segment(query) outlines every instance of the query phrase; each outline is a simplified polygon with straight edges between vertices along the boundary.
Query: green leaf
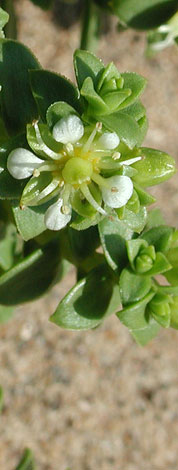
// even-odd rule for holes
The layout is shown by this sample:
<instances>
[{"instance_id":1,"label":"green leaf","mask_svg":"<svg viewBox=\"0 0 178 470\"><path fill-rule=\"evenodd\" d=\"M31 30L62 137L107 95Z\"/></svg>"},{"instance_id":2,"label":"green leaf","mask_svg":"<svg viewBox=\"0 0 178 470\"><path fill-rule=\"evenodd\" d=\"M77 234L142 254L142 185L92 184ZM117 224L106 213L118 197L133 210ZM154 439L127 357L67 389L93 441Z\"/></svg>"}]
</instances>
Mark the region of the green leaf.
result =
<instances>
[{"instance_id":1,"label":"green leaf","mask_svg":"<svg viewBox=\"0 0 178 470\"><path fill-rule=\"evenodd\" d=\"M2 100L2 111L5 124L10 133L15 134L25 130L26 124L30 122L35 118L37 118L38 114L37 108L30 88L28 70L31 69L38 69L40 66L36 59L28 48L16 41L5 39L1 39L0 44L2 55L0 63L0 83L2 86L1 96Z\"/></svg>"},{"instance_id":2,"label":"green leaf","mask_svg":"<svg viewBox=\"0 0 178 470\"><path fill-rule=\"evenodd\" d=\"M67 103L63 101L59 101L59 102L54 103L48 108L46 116L47 122L48 125L50 129L54 127L54 126L61 118L66 117L70 114L78 114L74 108Z\"/></svg>"},{"instance_id":3,"label":"green leaf","mask_svg":"<svg viewBox=\"0 0 178 470\"><path fill-rule=\"evenodd\" d=\"M30 147L34 153L40 157L41 157L46 160L47 158L46 153L43 151L44 145L39 143L38 139L37 139L35 130L34 125L30 124L28 125L27 126L27 140ZM42 139L43 142L51 149L55 152L59 152L60 153L62 146L62 144L58 142L53 138L51 133L47 125L42 123L38 125Z\"/></svg>"},{"instance_id":4,"label":"green leaf","mask_svg":"<svg viewBox=\"0 0 178 470\"><path fill-rule=\"evenodd\" d=\"M156 227L165 223L165 221L160 209L157 208L150 211L148 213L147 221L145 229L148 230L154 227Z\"/></svg>"},{"instance_id":5,"label":"green leaf","mask_svg":"<svg viewBox=\"0 0 178 470\"><path fill-rule=\"evenodd\" d=\"M29 449L25 449L23 456L15 470L34 470L36 469L36 465L35 464L33 455L31 450Z\"/></svg>"},{"instance_id":6,"label":"green leaf","mask_svg":"<svg viewBox=\"0 0 178 470\"><path fill-rule=\"evenodd\" d=\"M17 202L18 201L14 201L12 207L15 220L18 230L25 241L27 241L35 237L46 230L46 227L44 221L44 216L47 209L51 203L51 201L41 205L32 208L26 207L23 211L19 206Z\"/></svg>"},{"instance_id":7,"label":"green leaf","mask_svg":"<svg viewBox=\"0 0 178 470\"><path fill-rule=\"evenodd\" d=\"M102 220L103 216L97 212L96 211L93 215L93 216L88 217L76 214L75 212L75 214L70 225L70 227L74 228L74 229L79 231L81 230L85 230L92 226L94 226L96 225Z\"/></svg>"},{"instance_id":8,"label":"green leaf","mask_svg":"<svg viewBox=\"0 0 178 470\"><path fill-rule=\"evenodd\" d=\"M135 269L134 263L135 259L137 256L140 250L140 248L149 246L148 245L147 242L141 239L138 239L134 240L128 240L126 243L128 258L130 262L132 269Z\"/></svg>"},{"instance_id":9,"label":"green leaf","mask_svg":"<svg viewBox=\"0 0 178 470\"><path fill-rule=\"evenodd\" d=\"M129 228L131 230L137 233L140 233L143 229L145 226L147 219L147 211L145 207L140 207L140 209L138 213L136 213L136 214L126 208L125 208L123 221Z\"/></svg>"},{"instance_id":10,"label":"green leaf","mask_svg":"<svg viewBox=\"0 0 178 470\"><path fill-rule=\"evenodd\" d=\"M134 72L126 72L121 74L121 75L124 79L124 89L130 89L132 93L131 94L128 98L126 98L124 102L120 105L120 109L125 108L128 106L132 105L139 97L143 92L146 86L147 82L145 78L138 74ZM138 111L138 105L137 107L137 113ZM142 111L143 113L143 109L142 107Z\"/></svg>"},{"instance_id":11,"label":"green leaf","mask_svg":"<svg viewBox=\"0 0 178 470\"><path fill-rule=\"evenodd\" d=\"M153 29L169 20L177 10L178 6L177 4L177 0L117 0L113 0L112 8L114 13L118 15L121 20L128 25L133 28L142 30Z\"/></svg>"},{"instance_id":12,"label":"green leaf","mask_svg":"<svg viewBox=\"0 0 178 470\"><path fill-rule=\"evenodd\" d=\"M55 242L42 249L37 250L25 258L0 277L0 294L1 304L6 305L15 305L35 299L42 295L54 282L60 268L59 262L60 262L58 242Z\"/></svg>"},{"instance_id":13,"label":"green leaf","mask_svg":"<svg viewBox=\"0 0 178 470\"><path fill-rule=\"evenodd\" d=\"M12 316L14 311L14 307L8 306L0 305L0 324L6 323L9 319L11 319Z\"/></svg>"},{"instance_id":14,"label":"green leaf","mask_svg":"<svg viewBox=\"0 0 178 470\"><path fill-rule=\"evenodd\" d=\"M151 288L152 282L151 278L148 276L139 275L134 273L129 269L125 268L122 272L120 278L120 289L121 301L123 305L126 305L135 302L137 302L147 295Z\"/></svg>"},{"instance_id":15,"label":"green leaf","mask_svg":"<svg viewBox=\"0 0 178 470\"><path fill-rule=\"evenodd\" d=\"M127 261L126 240L131 239L133 233L124 222L118 219L117 217L111 216L110 218L106 217L98 224L99 232L103 250L107 261L110 266L114 271L119 269L119 271L125 267Z\"/></svg>"},{"instance_id":16,"label":"green leaf","mask_svg":"<svg viewBox=\"0 0 178 470\"><path fill-rule=\"evenodd\" d=\"M75 230L70 227L68 227L69 242L70 242L71 249L73 254L78 260L82 260L92 254L99 245L99 237L97 225L80 232Z\"/></svg>"},{"instance_id":17,"label":"green leaf","mask_svg":"<svg viewBox=\"0 0 178 470\"><path fill-rule=\"evenodd\" d=\"M139 345L144 346L155 337L156 337L160 329L160 325L153 319L155 318L150 317L147 325L145 328L136 330L130 331L135 340Z\"/></svg>"},{"instance_id":18,"label":"green leaf","mask_svg":"<svg viewBox=\"0 0 178 470\"><path fill-rule=\"evenodd\" d=\"M139 141L140 137L140 129L138 123L130 116L123 112L117 112L110 115L102 116L100 116L100 119L106 128L112 132L116 132L122 141L132 150Z\"/></svg>"},{"instance_id":19,"label":"green leaf","mask_svg":"<svg viewBox=\"0 0 178 470\"><path fill-rule=\"evenodd\" d=\"M144 187L156 185L160 183L169 179L175 172L175 162L173 158L169 155L167 153L152 149L141 147L140 150L140 154L143 158L139 161L133 164L133 168L134 168L139 172L133 177L133 181L139 184Z\"/></svg>"},{"instance_id":20,"label":"green leaf","mask_svg":"<svg viewBox=\"0 0 178 470\"><path fill-rule=\"evenodd\" d=\"M171 321L170 326L175 329L178 329L178 295L174 297L173 302L171 305Z\"/></svg>"},{"instance_id":21,"label":"green leaf","mask_svg":"<svg viewBox=\"0 0 178 470\"><path fill-rule=\"evenodd\" d=\"M31 0L32 2L33 3L38 6L45 10L49 9L51 7L53 0Z\"/></svg>"},{"instance_id":22,"label":"green leaf","mask_svg":"<svg viewBox=\"0 0 178 470\"><path fill-rule=\"evenodd\" d=\"M171 265L168 261L164 254L159 252L156 254L156 258L155 260L152 268L148 271L147 272L148 275L153 276L157 275L158 274L164 273L169 270L170 270L172 266Z\"/></svg>"},{"instance_id":23,"label":"green leaf","mask_svg":"<svg viewBox=\"0 0 178 470\"><path fill-rule=\"evenodd\" d=\"M0 266L3 270L7 270L11 268L13 264L14 258L14 254L16 242L16 236L17 232L15 226L12 224L5 225L5 224L0 223Z\"/></svg>"},{"instance_id":24,"label":"green leaf","mask_svg":"<svg viewBox=\"0 0 178 470\"><path fill-rule=\"evenodd\" d=\"M1 8L0 9L0 29L3 29L4 27L7 23L9 19L9 17L8 13Z\"/></svg>"},{"instance_id":25,"label":"green leaf","mask_svg":"<svg viewBox=\"0 0 178 470\"><path fill-rule=\"evenodd\" d=\"M145 206L153 204L157 200L154 197L145 191L144 192L143 188L135 183L134 182L134 187L138 195L140 202L141 205ZM150 216L151 213L150 212L148 216Z\"/></svg>"},{"instance_id":26,"label":"green leaf","mask_svg":"<svg viewBox=\"0 0 178 470\"><path fill-rule=\"evenodd\" d=\"M46 172L42 172L38 177L32 176L26 185L24 189L21 198L20 205L25 211L25 207L30 206L37 206L42 204L44 205L47 201L51 201L53 197L59 194L59 180L55 179L51 171ZM48 191L45 189L48 188Z\"/></svg>"},{"instance_id":27,"label":"green leaf","mask_svg":"<svg viewBox=\"0 0 178 470\"><path fill-rule=\"evenodd\" d=\"M164 274L164 275L168 281L172 286L177 286L178 284L178 266L176 267L174 267L170 270Z\"/></svg>"},{"instance_id":28,"label":"green leaf","mask_svg":"<svg viewBox=\"0 0 178 470\"><path fill-rule=\"evenodd\" d=\"M90 328L94 328L102 322L104 318L112 314L118 307L120 303L119 287L113 281L111 277L110 272L106 266L99 266L89 273L87 277L78 282L68 293L62 300L57 308L56 312L52 315L51 320L59 326L71 330L86 330Z\"/></svg>"},{"instance_id":29,"label":"green leaf","mask_svg":"<svg viewBox=\"0 0 178 470\"><path fill-rule=\"evenodd\" d=\"M69 80L62 76L58 74L51 72L47 70L30 70L30 79L32 91L38 107L41 118L46 122L46 113L50 105L56 102L60 101L64 101L78 111L80 111L79 94L77 88Z\"/></svg>"},{"instance_id":30,"label":"green leaf","mask_svg":"<svg viewBox=\"0 0 178 470\"><path fill-rule=\"evenodd\" d=\"M80 51L79 49L75 51L74 56L74 66L76 77L79 89L80 90L82 86L84 81L87 77L91 77L92 81L93 79L94 86L96 86L98 81L99 73L104 70L104 65L102 61L93 54L87 51L81 50Z\"/></svg>"},{"instance_id":31,"label":"green leaf","mask_svg":"<svg viewBox=\"0 0 178 470\"><path fill-rule=\"evenodd\" d=\"M147 241L148 245L154 245L157 252L159 251L162 252L166 251L169 249L172 237L173 229L174 228L164 225L159 225L161 226L154 227L147 231L142 234L141 238Z\"/></svg>"},{"instance_id":32,"label":"green leaf","mask_svg":"<svg viewBox=\"0 0 178 470\"><path fill-rule=\"evenodd\" d=\"M122 109L122 112L127 114L129 115L137 121L138 121L145 116L146 112L146 110L142 103L141 103L139 99L132 104L127 106L126 108Z\"/></svg>"},{"instance_id":33,"label":"green leaf","mask_svg":"<svg viewBox=\"0 0 178 470\"><path fill-rule=\"evenodd\" d=\"M128 330L142 330L148 327L148 319L146 318L145 311L147 305L153 297L155 293L152 289L146 296L139 301L137 302L132 303L131 305L127 306L116 314L122 323L130 329Z\"/></svg>"}]
</instances>

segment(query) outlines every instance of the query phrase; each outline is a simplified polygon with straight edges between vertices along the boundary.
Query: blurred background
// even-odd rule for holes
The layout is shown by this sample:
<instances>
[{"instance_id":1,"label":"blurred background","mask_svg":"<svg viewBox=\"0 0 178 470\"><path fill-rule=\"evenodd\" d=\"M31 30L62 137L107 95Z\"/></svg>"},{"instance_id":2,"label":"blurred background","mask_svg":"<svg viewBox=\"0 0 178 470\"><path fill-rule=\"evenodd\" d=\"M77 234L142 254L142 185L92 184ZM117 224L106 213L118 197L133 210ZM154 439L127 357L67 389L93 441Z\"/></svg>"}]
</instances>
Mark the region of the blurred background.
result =
<instances>
[{"instance_id":1,"label":"blurred background","mask_svg":"<svg viewBox=\"0 0 178 470\"><path fill-rule=\"evenodd\" d=\"M74 282L75 274L72 270L64 280L42 299L20 307L10 322L0 326L0 384L4 387L5 405L0 420L0 469L13 470L19 459L24 447L30 447L34 452L38 470L143 470L175 470L177 465L178 413L178 333L174 330L162 330L158 337L144 348L137 346L126 329L115 316L107 319L102 327L88 332L66 332L47 321L61 298ZM177 130L178 112L178 51L176 47L166 49L150 59L145 57L144 52L146 42L145 34L129 30L118 34L116 28L117 22L113 17L103 23L103 33L96 53L106 62L113 61L120 71L135 71L148 78L148 85L142 100L147 109L149 121L149 130L144 145L160 149L169 153L178 161L178 134ZM18 39L29 47L38 58L43 67L60 73L74 80L72 56L80 41L80 22L79 18L82 2L65 4L56 0L52 11L44 12L27 0L19 0L14 3L18 19ZM157 197L157 203L162 209L168 223L178 227L178 178L176 174L171 180L150 191Z\"/></svg>"}]
</instances>

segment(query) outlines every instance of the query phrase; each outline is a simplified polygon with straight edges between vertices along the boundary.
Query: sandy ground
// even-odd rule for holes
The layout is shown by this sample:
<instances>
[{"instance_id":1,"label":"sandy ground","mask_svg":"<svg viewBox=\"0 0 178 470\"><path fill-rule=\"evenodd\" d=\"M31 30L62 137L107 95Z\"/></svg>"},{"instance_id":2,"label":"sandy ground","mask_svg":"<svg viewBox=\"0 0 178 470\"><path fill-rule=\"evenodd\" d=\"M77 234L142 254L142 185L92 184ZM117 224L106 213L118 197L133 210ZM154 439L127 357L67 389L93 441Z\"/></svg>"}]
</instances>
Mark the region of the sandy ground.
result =
<instances>
[{"instance_id":1,"label":"sandy ground","mask_svg":"<svg viewBox=\"0 0 178 470\"><path fill-rule=\"evenodd\" d=\"M0 419L0 470L14 470L23 449L28 445L35 453L38 470L178 470L178 367L177 363L178 349L178 332L162 330L157 339L144 348L138 347L133 341L128 332L113 315L101 328L83 333L66 332L49 323L48 319L62 297L75 280L73 271L65 280L43 299L19 308L14 317L7 325L1 325L0 336L0 380L5 392L5 407ZM149 60L144 57L144 36L131 32L116 35L114 23L112 29L100 42L98 53L105 62L113 60L121 71L130 70L136 71L148 78L148 87L142 99L147 108L150 126L145 144L171 153L178 161L177 104L177 91L178 53L175 47L162 52L153 59ZM60 72L73 79L72 62L72 53L79 43L79 25L75 24L68 30L61 29L54 21L54 15L40 11L27 0L18 0L16 5L19 16L19 39L29 46L38 57L43 67ZM177 175L172 180L153 190L156 195L168 222L176 225L178 212L177 195Z\"/></svg>"}]
</instances>

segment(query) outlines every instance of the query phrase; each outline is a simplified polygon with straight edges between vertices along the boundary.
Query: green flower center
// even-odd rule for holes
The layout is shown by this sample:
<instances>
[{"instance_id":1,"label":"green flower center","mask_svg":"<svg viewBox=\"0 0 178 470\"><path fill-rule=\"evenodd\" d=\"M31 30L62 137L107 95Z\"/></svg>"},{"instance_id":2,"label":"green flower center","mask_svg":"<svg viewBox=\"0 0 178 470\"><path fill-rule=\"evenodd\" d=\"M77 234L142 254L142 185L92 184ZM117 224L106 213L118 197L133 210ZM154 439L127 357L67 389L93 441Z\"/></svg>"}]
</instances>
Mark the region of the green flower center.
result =
<instances>
[{"instance_id":1,"label":"green flower center","mask_svg":"<svg viewBox=\"0 0 178 470\"><path fill-rule=\"evenodd\" d=\"M78 157L71 157L67 162L62 172L62 176L63 176L65 182L69 184L79 185L85 182L89 182L91 178L93 171L93 166L91 162Z\"/></svg>"}]
</instances>

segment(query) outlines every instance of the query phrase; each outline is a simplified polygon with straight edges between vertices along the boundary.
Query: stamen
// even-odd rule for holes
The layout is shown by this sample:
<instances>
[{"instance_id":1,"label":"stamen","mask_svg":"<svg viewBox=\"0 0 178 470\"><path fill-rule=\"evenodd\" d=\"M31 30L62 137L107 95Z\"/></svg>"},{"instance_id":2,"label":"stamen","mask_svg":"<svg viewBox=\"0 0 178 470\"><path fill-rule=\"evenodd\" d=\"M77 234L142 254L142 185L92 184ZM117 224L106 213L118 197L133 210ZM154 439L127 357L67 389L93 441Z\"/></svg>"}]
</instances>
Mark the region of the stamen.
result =
<instances>
[{"instance_id":1,"label":"stamen","mask_svg":"<svg viewBox=\"0 0 178 470\"><path fill-rule=\"evenodd\" d=\"M116 160L120 159L121 155L121 153L120 152L116 152L112 155L112 159Z\"/></svg>"},{"instance_id":2,"label":"stamen","mask_svg":"<svg viewBox=\"0 0 178 470\"><path fill-rule=\"evenodd\" d=\"M99 133L102 129L102 122L97 122L96 125L96 129Z\"/></svg>"},{"instance_id":3,"label":"stamen","mask_svg":"<svg viewBox=\"0 0 178 470\"><path fill-rule=\"evenodd\" d=\"M107 215L106 211L99 206L99 205L93 197L88 187L84 182L80 187L80 189L84 195L85 197L92 206L97 211L103 215Z\"/></svg>"},{"instance_id":4,"label":"stamen","mask_svg":"<svg viewBox=\"0 0 178 470\"><path fill-rule=\"evenodd\" d=\"M118 192L118 188L116 187L112 187L111 190L111 192L115 192L114 193Z\"/></svg>"},{"instance_id":5,"label":"stamen","mask_svg":"<svg viewBox=\"0 0 178 470\"><path fill-rule=\"evenodd\" d=\"M83 153L84 153L88 152L95 137L97 132L99 132L102 128L102 124L101 122L97 122L95 127L91 134L90 135L88 139L84 145L82 151L83 149Z\"/></svg>"},{"instance_id":6,"label":"stamen","mask_svg":"<svg viewBox=\"0 0 178 470\"><path fill-rule=\"evenodd\" d=\"M69 144L66 144L66 150L69 155L72 156L74 155L74 148L72 144L71 143L67 143Z\"/></svg>"},{"instance_id":7,"label":"stamen","mask_svg":"<svg viewBox=\"0 0 178 470\"><path fill-rule=\"evenodd\" d=\"M93 173L91 177L92 180L97 184L99 185L97 186L106 187L108 189L110 189L110 185L106 182L108 181L100 175L94 172Z\"/></svg>"},{"instance_id":8,"label":"stamen","mask_svg":"<svg viewBox=\"0 0 178 470\"><path fill-rule=\"evenodd\" d=\"M61 212L66 215L67 215L71 212L71 208L68 206L67 205L63 205L61 208Z\"/></svg>"},{"instance_id":9,"label":"stamen","mask_svg":"<svg viewBox=\"0 0 178 470\"><path fill-rule=\"evenodd\" d=\"M138 157L137 157L123 161L120 162L120 165L125 165L123 164L127 165L131 165L136 162L141 160L143 158L140 156Z\"/></svg>"},{"instance_id":10,"label":"stamen","mask_svg":"<svg viewBox=\"0 0 178 470\"><path fill-rule=\"evenodd\" d=\"M33 174L34 177L39 177L40 175L40 171L38 169L34 169Z\"/></svg>"},{"instance_id":11,"label":"stamen","mask_svg":"<svg viewBox=\"0 0 178 470\"><path fill-rule=\"evenodd\" d=\"M37 121L33 123L35 130L36 136L39 146L40 146L42 151L49 157L55 160L59 160L62 156L62 155L55 152L48 147L44 142L41 136L41 135Z\"/></svg>"},{"instance_id":12,"label":"stamen","mask_svg":"<svg viewBox=\"0 0 178 470\"><path fill-rule=\"evenodd\" d=\"M50 162L45 163L38 168L37 170L39 173L40 174L42 172L55 171L59 170L58 171L63 167L60 165L58 165L54 163L49 161ZM33 174L35 176L40 176L38 175L34 174L36 171L35 169Z\"/></svg>"},{"instance_id":13,"label":"stamen","mask_svg":"<svg viewBox=\"0 0 178 470\"><path fill-rule=\"evenodd\" d=\"M71 191L71 186L68 184L67 183L64 187L63 191L61 193L61 198L63 201L63 202L62 206L64 207L68 206L68 203Z\"/></svg>"}]
</instances>

